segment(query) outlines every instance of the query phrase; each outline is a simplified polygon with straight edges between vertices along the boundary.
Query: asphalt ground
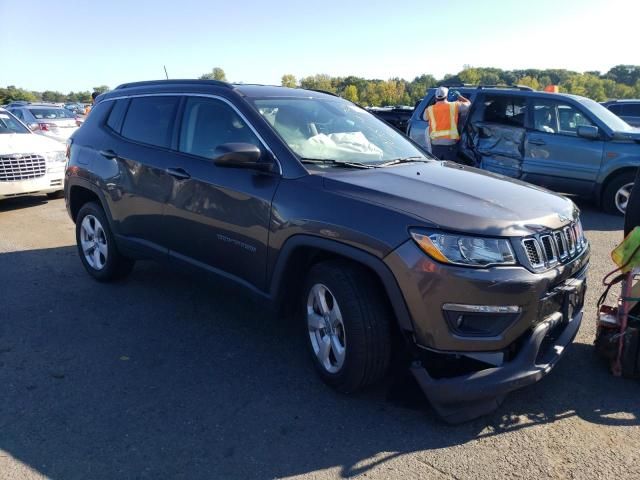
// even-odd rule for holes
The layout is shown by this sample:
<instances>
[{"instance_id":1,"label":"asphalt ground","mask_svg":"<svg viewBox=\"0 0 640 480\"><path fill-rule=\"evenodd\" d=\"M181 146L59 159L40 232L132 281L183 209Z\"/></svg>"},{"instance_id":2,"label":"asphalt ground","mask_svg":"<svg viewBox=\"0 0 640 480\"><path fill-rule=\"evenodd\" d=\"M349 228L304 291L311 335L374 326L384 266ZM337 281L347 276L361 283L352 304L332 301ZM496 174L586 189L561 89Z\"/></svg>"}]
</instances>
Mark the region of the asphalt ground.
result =
<instances>
[{"instance_id":1,"label":"asphalt ground","mask_svg":"<svg viewBox=\"0 0 640 480\"><path fill-rule=\"evenodd\" d=\"M0 201L0 479L149 479L392 478L412 479L575 478L640 478L640 382L613 377L594 353L595 307L602 277L613 267L608 253L622 237L622 219L603 214L587 204L581 205L585 229L593 249L584 322L576 340L556 369L541 382L511 394L496 413L456 427L441 423L411 379L399 372L372 390L353 396L338 395L317 379L304 347L301 327L292 320L279 318L241 289L196 273L178 271L156 263L139 262L130 278L115 284L98 284L85 273L76 252L73 227L60 200L47 201L43 196Z\"/></svg>"}]
</instances>

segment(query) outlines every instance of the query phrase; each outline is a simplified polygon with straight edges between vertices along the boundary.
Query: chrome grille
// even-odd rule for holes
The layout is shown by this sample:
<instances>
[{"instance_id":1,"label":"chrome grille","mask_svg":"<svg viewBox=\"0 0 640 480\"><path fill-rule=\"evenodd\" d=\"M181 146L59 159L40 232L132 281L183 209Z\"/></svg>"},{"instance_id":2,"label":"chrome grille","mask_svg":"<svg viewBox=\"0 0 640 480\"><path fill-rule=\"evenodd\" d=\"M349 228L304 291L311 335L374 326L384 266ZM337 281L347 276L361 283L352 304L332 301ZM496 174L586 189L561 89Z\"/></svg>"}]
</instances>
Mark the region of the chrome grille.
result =
<instances>
[{"instance_id":1,"label":"chrome grille","mask_svg":"<svg viewBox=\"0 0 640 480\"><path fill-rule=\"evenodd\" d=\"M46 161L44 157L37 155L15 155L13 156L0 156L0 182L7 181L13 181L34 179L44 176L46 172Z\"/></svg>"},{"instance_id":2,"label":"chrome grille","mask_svg":"<svg viewBox=\"0 0 640 480\"><path fill-rule=\"evenodd\" d=\"M535 238L531 238L523 240L523 245L527 254L527 256L530 262L532 267L538 268L544 265L544 263L538 242Z\"/></svg>"},{"instance_id":3,"label":"chrome grille","mask_svg":"<svg viewBox=\"0 0 640 480\"><path fill-rule=\"evenodd\" d=\"M558 255L562 261L567 257L568 253L566 247L566 242L561 231L556 231L553 235L556 244Z\"/></svg>"},{"instance_id":4,"label":"chrome grille","mask_svg":"<svg viewBox=\"0 0 640 480\"><path fill-rule=\"evenodd\" d=\"M559 230L551 231L523 239L522 244L525 253L531 267L537 270L552 267L561 261L563 263L572 259L585 249L587 244L582 227L579 221L575 223Z\"/></svg>"},{"instance_id":5,"label":"chrome grille","mask_svg":"<svg viewBox=\"0 0 640 480\"><path fill-rule=\"evenodd\" d=\"M551 235L544 235L540 237L540 239L542 244L542 248L547 261L549 264L553 264L557 263L557 259L554 246L554 242Z\"/></svg>"},{"instance_id":6,"label":"chrome grille","mask_svg":"<svg viewBox=\"0 0 640 480\"><path fill-rule=\"evenodd\" d=\"M570 227L565 227L563 231L565 237L567 242L567 248L570 255L573 255L575 252L575 238L573 233L573 229Z\"/></svg>"}]
</instances>

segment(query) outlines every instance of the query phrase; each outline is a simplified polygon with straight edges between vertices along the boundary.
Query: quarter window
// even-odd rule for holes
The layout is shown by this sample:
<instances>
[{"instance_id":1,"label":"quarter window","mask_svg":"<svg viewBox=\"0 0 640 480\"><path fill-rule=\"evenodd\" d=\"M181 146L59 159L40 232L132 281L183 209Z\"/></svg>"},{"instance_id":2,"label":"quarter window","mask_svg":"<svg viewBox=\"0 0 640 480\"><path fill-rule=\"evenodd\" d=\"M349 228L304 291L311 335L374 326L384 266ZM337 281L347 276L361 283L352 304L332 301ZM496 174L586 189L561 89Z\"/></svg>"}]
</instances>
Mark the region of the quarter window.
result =
<instances>
[{"instance_id":1,"label":"quarter window","mask_svg":"<svg viewBox=\"0 0 640 480\"><path fill-rule=\"evenodd\" d=\"M215 151L218 146L227 143L249 143L260 147L260 142L250 128L235 111L224 102L210 98L196 97L189 97L185 105L180 134L179 147L180 151L210 159L215 157Z\"/></svg>"},{"instance_id":2,"label":"quarter window","mask_svg":"<svg viewBox=\"0 0 640 480\"><path fill-rule=\"evenodd\" d=\"M179 102L179 97L161 96L154 96L150 97L145 97L133 98L127 111L122 129L122 136L135 141L160 147L169 148L171 144L172 127L173 125L177 107Z\"/></svg>"},{"instance_id":3,"label":"quarter window","mask_svg":"<svg viewBox=\"0 0 640 480\"><path fill-rule=\"evenodd\" d=\"M110 113L107 121L107 125L109 128L117 133L119 133L126 110L128 100L124 99L119 100L115 101Z\"/></svg>"}]
</instances>

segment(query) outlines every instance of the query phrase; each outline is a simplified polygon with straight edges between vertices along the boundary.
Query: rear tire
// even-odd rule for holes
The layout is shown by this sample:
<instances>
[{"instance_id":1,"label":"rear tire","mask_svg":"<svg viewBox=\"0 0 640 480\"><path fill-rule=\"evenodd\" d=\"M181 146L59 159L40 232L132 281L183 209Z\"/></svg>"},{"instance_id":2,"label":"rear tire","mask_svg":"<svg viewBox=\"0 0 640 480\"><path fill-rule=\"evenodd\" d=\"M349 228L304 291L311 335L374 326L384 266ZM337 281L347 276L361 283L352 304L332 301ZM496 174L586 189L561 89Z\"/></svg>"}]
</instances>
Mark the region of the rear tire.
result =
<instances>
[{"instance_id":1,"label":"rear tire","mask_svg":"<svg viewBox=\"0 0 640 480\"><path fill-rule=\"evenodd\" d=\"M346 262L328 261L312 266L305 283L302 296L303 318L308 346L316 369L324 382L343 393L351 393L377 382L385 376L390 362L392 341L390 324L392 316L384 293L368 271L361 267Z\"/></svg>"},{"instance_id":2,"label":"rear tire","mask_svg":"<svg viewBox=\"0 0 640 480\"><path fill-rule=\"evenodd\" d=\"M76 241L80 258L87 272L96 280L106 282L117 280L125 277L130 273L136 261L123 256L119 253L106 216L102 208L97 203L89 202L80 207L76 220Z\"/></svg>"},{"instance_id":3,"label":"rear tire","mask_svg":"<svg viewBox=\"0 0 640 480\"><path fill-rule=\"evenodd\" d=\"M627 203L635 180L635 172L625 172L616 176L610 181L608 183L604 191L602 199L602 204L603 210L607 213L615 215L624 215L625 213Z\"/></svg>"}]
</instances>

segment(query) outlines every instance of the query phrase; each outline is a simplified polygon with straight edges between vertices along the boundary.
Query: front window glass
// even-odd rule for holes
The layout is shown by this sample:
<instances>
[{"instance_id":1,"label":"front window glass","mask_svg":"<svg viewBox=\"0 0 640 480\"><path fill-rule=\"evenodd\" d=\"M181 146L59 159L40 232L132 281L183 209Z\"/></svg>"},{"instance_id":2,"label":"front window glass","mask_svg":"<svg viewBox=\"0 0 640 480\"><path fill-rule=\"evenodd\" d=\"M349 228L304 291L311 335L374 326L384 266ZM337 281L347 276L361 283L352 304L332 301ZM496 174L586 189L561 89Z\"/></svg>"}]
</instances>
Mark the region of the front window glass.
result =
<instances>
[{"instance_id":1,"label":"front window glass","mask_svg":"<svg viewBox=\"0 0 640 480\"><path fill-rule=\"evenodd\" d=\"M534 129L541 132L548 133L555 133L575 136L579 126L593 126L592 122L583 112L568 104L550 101L534 101L533 106L533 115Z\"/></svg>"},{"instance_id":2,"label":"front window glass","mask_svg":"<svg viewBox=\"0 0 640 480\"><path fill-rule=\"evenodd\" d=\"M374 165L380 163L414 157L426 160L426 154L413 145L402 135L371 114L349 102L340 99L288 98L273 98L255 99L253 103L259 112L273 127L293 151L301 158L342 162L354 162Z\"/></svg>"},{"instance_id":3,"label":"front window glass","mask_svg":"<svg viewBox=\"0 0 640 480\"><path fill-rule=\"evenodd\" d=\"M0 112L0 134L25 133L29 133L31 132L15 118L10 114L6 112Z\"/></svg>"},{"instance_id":4,"label":"front window glass","mask_svg":"<svg viewBox=\"0 0 640 480\"><path fill-rule=\"evenodd\" d=\"M74 117L73 113L63 108L30 108L29 110L33 116L37 119L73 119Z\"/></svg>"},{"instance_id":5,"label":"front window glass","mask_svg":"<svg viewBox=\"0 0 640 480\"><path fill-rule=\"evenodd\" d=\"M179 151L207 158L214 158L216 149L220 145L228 143L249 143L259 147L260 143L258 139L248 126L231 107L221 101L207 98L189 97L186 102L182 122L179 145Z\"/></svg>"}]
</instances>

